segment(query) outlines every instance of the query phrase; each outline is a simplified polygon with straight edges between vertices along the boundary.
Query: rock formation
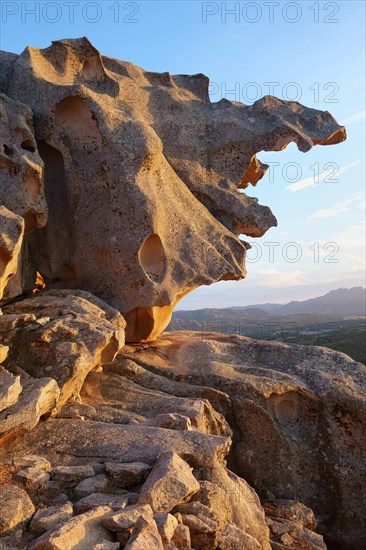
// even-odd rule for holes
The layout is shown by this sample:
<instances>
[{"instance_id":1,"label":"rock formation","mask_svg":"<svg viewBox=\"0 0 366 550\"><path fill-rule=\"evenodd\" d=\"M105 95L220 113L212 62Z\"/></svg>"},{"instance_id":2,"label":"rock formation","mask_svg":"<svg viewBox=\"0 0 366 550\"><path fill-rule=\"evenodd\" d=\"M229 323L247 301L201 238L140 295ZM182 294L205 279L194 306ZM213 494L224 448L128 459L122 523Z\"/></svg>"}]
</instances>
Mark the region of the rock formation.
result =
<instances>
[{"instance_id":1,"label":"rock formation","mask_svg":"<svg viewBox=\"0 0 366 550\"><path fill-rule=\"evenodd\" d=\"M245 276L246 243L238 235L261 236L277 222L270 210L242 192L249 184L256 185L267 169L256 157L256 152L282 149L293 140L303 152L317 144L328 145L345 140L345 130L327 113L267 96L250 107L224 100L210 103L207 77L150 73L129 63L101 56L86 38L57 41L43 51L29 46L21 55L2 53L0 86L1 178L0 187L0 335L0 550L28 549L109 550L283 550L289 547L304 550L358 550L366 545L363 515L366 443L364 435L366 368L342 354L330 350L261 342L238 336L176 332L161 335L178 300L197 286Z\"/></svg>"},{"instance_id":2,"label":"rock formation","mask_svg":"<svg viewBox=\"0 0 366 550\"><path fill-rule=\"evenodd\" d=\"M9 282L16 273L18 269L18 261L23 241L24 231L24 219L20 216L16 215L1 204L0 207L0 226L1 230L0 237L0 299L2 298L5 288Z\"/></svg>"},{"instance_id":3,"label":"rock formation","mask_svg":"<svg viewBox=\"0 0 366 550\"><path fill-rule=\"evenodd\" d=\"M126 336L129 341L153 340L168 324L174 307L178 300L196 287L228 279L244 278L246 245L237 237L242 234L258 238L277 222L271 211L239 190L257 182L267 169L254 156L261 150L281 150L294 140L301 151L307 151L315 144L329 145L345 140L345 130L337 124L330 114L267 96L250 107L225 100L211 104L208 94L209 80L203 75L172 75L147 72L132 64L101 56L86 38L56 41L45 50L29 47L18 57L5 56L8 77L3 90L8 96L29 106L33 112L38 151L45 165L45 186L49 217L47 227L30 235L29 242L35 278L37 269L49 288L79 288L93 293L121 311L127 322Z\"/></svg>"}]
</instances>

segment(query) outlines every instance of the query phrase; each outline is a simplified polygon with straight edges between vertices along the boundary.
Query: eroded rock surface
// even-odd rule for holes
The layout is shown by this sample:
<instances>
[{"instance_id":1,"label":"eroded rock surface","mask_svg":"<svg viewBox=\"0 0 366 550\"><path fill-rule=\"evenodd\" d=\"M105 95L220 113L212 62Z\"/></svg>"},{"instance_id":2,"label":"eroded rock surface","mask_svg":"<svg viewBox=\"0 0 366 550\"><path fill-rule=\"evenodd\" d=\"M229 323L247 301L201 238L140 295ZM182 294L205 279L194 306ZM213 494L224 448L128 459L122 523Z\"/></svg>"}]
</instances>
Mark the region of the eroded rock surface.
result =
<instances>
[{"instance_id":1,"label":"eroded rock surface","mask_svg":"<svg viewBox=\"0 0 366 550\"><path fill-rule=\"evenodd\" d=\"M366 544L364 525L364 507L359 504L366 501L364 480L366 476L366 443L364 425L366 410L366 367L341 353L322 348L258 341L230 334L183 332L167 333L153 344L138 348L126 347L125 356L155 374L171 378L173 368L175 382L215 387L230 396L232 407L231 425L234 429L234 442L229 463L264 496L268 491L279 498L298 500L312 508L319 519L319 530L327 534L330 541L355 550Z\"/></svg>"},{"instance_id":2,"label":"eroded rock surface","mask_svg":"<svg viewBox=\"0 0 366 550\"><path fill-rule=\"evenodd\" d=\"M345 130L337 124L330 114L267 96L250 106L224 100L211 104L208 93L209 79L201 74L190 76L148 72L130 63L102 56L86 38L56 41L43 50L28 46L18 57L4 56L4 66L9 76L2 91L13 99L26 103L33 110L38 151L45 165L44 179L49 213L48 226L30 236L30 248L34 269L39 271L48 286L79 288L92 292L120 310L127 319L127 339L131 341L152 340L168 325L173 309L178 300L196 287L228 279L236 280L245 277L246 244L240 241L239 234L260 237L277 222L270 209L239 190L257 182L267 169L255 156L258 151L281 150L294 140L302 152L317 144L328 145L345 140Z\"/></svg>"},{"instance_id":3,"label":"eroded rock surface","mask_svg":"<svg viewBox=\"0 0 366 550\"><path fill-rule=\"evenodd\" d=\"M13 213L4 206L0 204L0 300L2 298L5 288L11 279L16 273L18 268L18 262L23 241L24 231L24 221L22 217Z\"/></svg>"},{"instance_id":4,"label":"eroded rock surface","mask_svg":"<svg viewBox=\"0 0 366 550\"><path fill-rule=\"evenodd\" d=\"M34 506L27 493L23 489L11 484L6 484L1 486L0 491L0 534L5 533L23 524L31 518L35 510Z\"/></svg>"},{"instance_id":5,"label":"eroded rock surface","mask_svg":"<svg viewBox=\"0 0 366 550\"><path fill-rule=\"evenodd\" d=\"M25 221L25 232L28 233L34 229L44 227L47 220L47 207L44 194L43 181L43 161L39 155L33 129L32 110L26 105L18 101L14 101L3 94L0 94L0 136L1 140L0 157L0 171L1 175L0 192L0 203L16 214L23 217Z\"/></svg>"},{"instance_id":6,"label":"eroded rock surface","mask_svg":"<svg viewBox=\"0 0 366 550\"><path fill-rule=\"evenodd\" d=\"M28 235L31 231L45 226L48 212L43 185L43 162L38 153L33 127L32 112L28 106L12 99L0 93L0 298L10 299L15 297L22 293L23 289L31 290L35 284L34 269L30 267L30 261L27 251L27 239L23 240L23 234ZM10 57L1 57L0 63L2 70L9 66ZM13 230L9 235L9 227L10 217L13 221ZM11 211L7 214L8 220L4 219L4 211ZM9 266L4 269L4 262Z\"/></svg>"},{"instance_id":7,"label":"eroded rock surface","mask_svg":"<svg viewBox=\"0 0 366 550\"><path fill-rule=\"evenodd\" d=\"M85 378L90 371L104 361L111 361L124 343L124 333L125 321L118 311L86 292L53 290L38 294L32 298L9 304L3 308L3 314L0 318L0 330L3 342L10 346L11 350L5 364L11 369L15 365L34 378L51 377L56 380L61 391L59 402L60 406L69 399L78 395Z\"/></svg>"}]
</instances>

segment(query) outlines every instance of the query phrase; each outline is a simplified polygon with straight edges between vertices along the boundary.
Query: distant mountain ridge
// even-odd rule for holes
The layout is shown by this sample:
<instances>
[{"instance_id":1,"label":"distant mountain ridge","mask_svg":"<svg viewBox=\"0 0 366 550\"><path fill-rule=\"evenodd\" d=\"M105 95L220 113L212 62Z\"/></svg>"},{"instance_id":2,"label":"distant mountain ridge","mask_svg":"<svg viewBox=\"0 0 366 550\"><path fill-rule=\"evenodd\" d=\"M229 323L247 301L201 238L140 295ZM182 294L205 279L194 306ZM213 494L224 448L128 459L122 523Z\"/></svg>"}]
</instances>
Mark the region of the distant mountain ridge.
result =
<instances>
[{"instance_id":1,"label":"distant mountain ridge","mask_svg":"<svg viewBox=\"0 0 366 550\"><path fill-rule=\"evenodd\" d=\"M284 315L310 313L342 317L366 315L366 289L362 287L353 287L351 288L340 288L329 292L321 296L302 301L292 301L286 304L277 304L273 303L259 304L244 306L235 306L228 308L206 308L198 310L193 310L177 311L173 313L173 319L178 318L183 319L188 317L192 320L205 320L208 314L211 318L217 315L221 317L223 312L231 313L238 312L242 314L245 312L251 316L267 314Z\"/></svg>"}]
</instances>

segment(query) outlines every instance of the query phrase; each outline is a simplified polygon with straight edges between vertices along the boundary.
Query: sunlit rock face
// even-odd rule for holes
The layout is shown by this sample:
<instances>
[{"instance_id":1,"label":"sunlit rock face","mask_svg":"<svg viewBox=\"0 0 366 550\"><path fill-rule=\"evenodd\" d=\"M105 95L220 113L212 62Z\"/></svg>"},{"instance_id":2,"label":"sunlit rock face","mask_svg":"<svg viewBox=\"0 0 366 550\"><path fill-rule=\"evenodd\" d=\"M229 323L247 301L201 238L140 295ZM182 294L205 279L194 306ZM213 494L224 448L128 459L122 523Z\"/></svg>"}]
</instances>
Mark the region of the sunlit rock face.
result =
<instances>
[{"instance_id":1,"label":"sunlit rock face","mask_svg":"<svg viewBox=\"0 0 366 550\"><path fill-rule=\"evenodd\" d=\"M37 151L37 146L33 132L32 115L31 109L25 105L11 99L0 93L0 172L1 176L0 183L0 203L13 212L23 217L25 221L25 233L44 226L47 220L47 207L45 199L42 179L43 175L43 163Z\"/></svg>"},{"instance_id":2,"label":"sunlit rock face","mask_svg":"<svg viewBox=\"0 0 366 550\"><path fill-rule=\"evenodd\" d=\"M17 270L18 261L24 234L24 221L22 217L17 215L10 211L2 205L0 205L0 299L2 298L5 288L10 280L15 274Z\"/></svg>"},{"instance_id":3,"label":"sunlit rock face","mask_svg":"<svg viewBox=\"0 0 366 550\"><path fill-rule=\"evenodd\" d=\"M142 341L155 339L168 324L175 304L186 294L200 285L208 285L221 280L237 280L245 277L246 244L238 239L240 234L258 238L277 222L269 208L239 190L258 182L268 168L254 157L258 151L278 151L294 140L302 152L317 144L333 144L345 140L345 130L337 124L330 114L267 96L250 106L224 100L211 104L208 94L208 79L203 75L173 75L147 72L133 64L102 56L86 38L55 41L50 47L42 50L30 46L18 57L6 57L6 67L10 76L4 93L28 105L33 109L38 150L44 162L46 197L49 209L49 220L46 227L31 234L31 252L35 270L39 271L48 287L79 288L93 293L119 309L127 320L127 341Z\"/></svg>"},{"instance_id":4,"label":"sunlit rock face","mask_svg":"<svg viewBox=\"0 0 366 550\"><path fill-rule=\"evenodd\" d=\"M25 272L26 253L22 249L23 236L38 228L43 227L47 221L47 206L44 193L43 180L43 162L38 153L33 130L32 112L29 107L0 93L0 276L1 280L0 289L0 300L4 294L4 299L13 298L22 293L24 280L26 276Z\"/></svg>"}]
</instances>

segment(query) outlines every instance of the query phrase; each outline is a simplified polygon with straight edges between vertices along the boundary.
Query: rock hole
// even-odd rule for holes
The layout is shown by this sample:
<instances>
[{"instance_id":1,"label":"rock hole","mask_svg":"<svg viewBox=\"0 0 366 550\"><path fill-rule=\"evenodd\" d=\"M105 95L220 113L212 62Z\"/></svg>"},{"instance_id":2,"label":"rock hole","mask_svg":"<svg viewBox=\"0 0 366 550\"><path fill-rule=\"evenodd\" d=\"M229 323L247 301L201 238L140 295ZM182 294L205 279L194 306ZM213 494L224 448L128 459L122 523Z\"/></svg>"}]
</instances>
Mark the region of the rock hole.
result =
<instances>
[{"instance_id":1,"label":"rock hole","mask_svg":"<svg viewBox=\"0 0 366 550\"><path fill-rule=\"evenodd\" d=\"M83 141L88 138L99 138L100 136L96 121L92 118L92 113L86 101L78 97L73 97L71 96L64 99L56 106L55 117L56 122L65 129L68 133L71 132L75 135L83 138Z\"/></svg>"},{"instance_id":2,"label":"rock hole","mask_svg":"<svg viewBox=\"0 0 366 550\"><path fill-rule=\"evenodd\" d=\"M166 269L166 258L164 248L160 237L156 234L150 234L144 241L139 251L139 262L149 279L156 283L161 281L163 279Z\"/></svg>"},{"instance_id":3,"label":"rock hole","mask_svg":"<svg viewBox=\"0 0 366 550\"><path fill-rule=\"evenodd\" d=\"M292 425L297 423L299 419L300 412L299 407L299 401L297 397L293 392L289 392L288 394L284 395L271 395L268 401L269 407L269 411L272 417L273 417L282 424L288 425Z\"/></svg>"},{"instance_id":4,"label":"rock hole","mask_svg":"<svg viewBox=\"0 0 366 550\"><path fill-rule=\"evenodd\" d=\"M276 415L279 420L283 422L295 422L297 419L297 409L296 404L294 401L287 399L279 402L276 407Z\"/></svg>"},{"instance_id":5,"label":"rock hole","mask_svg":"<svg viewBox=\"0 0 366 550\"><path fill-rule=\"evenodd\" d=\"M85 60L81 71L84 78L88 80L98 78L96 79L104 78L105 74L100 60L96 57Z\"/></svg>"},{"instance_id":6,"label":"rock hole","mask_svg":"<svg viewBox=\"0 0 366 550\"><path fill-rule=\"evenodd\" d=\"M24 140L21 144L21 148L30 152L33 153L37 150L36 149L32 141L28 139L29 140Z\"/></svg>"},{"instance_id":7,"label":"rock hole","mask_svg":"<svg viewBox=\"0 0 366 550\"><path fill-rule=\"evenodd\" d=\"M3 144L3 150L6 155L10 157L13 155L14 151L11 147L5 144Z\"/></svg>"},{"instance_id":8,"label":"rock hole","mask_svg":"<svg viewBox=\"0 0 366 550\"><path fill-rule=\"evenodd\" d=\"M37 265L39 272L46 283L56 280L66 280L70 275L70 266L72 262L73 249L74 245L73 232L74 223L72 218L71 199L67 186L66 175L63 156L60 152L45 141L41 139L38 143L38 150L44 163L44 179L46 200L48 205L49 217L47 225L39 231L35 231L29 235L28 240L30 248L38 259Z\"/></svg>"}]
</instances>

